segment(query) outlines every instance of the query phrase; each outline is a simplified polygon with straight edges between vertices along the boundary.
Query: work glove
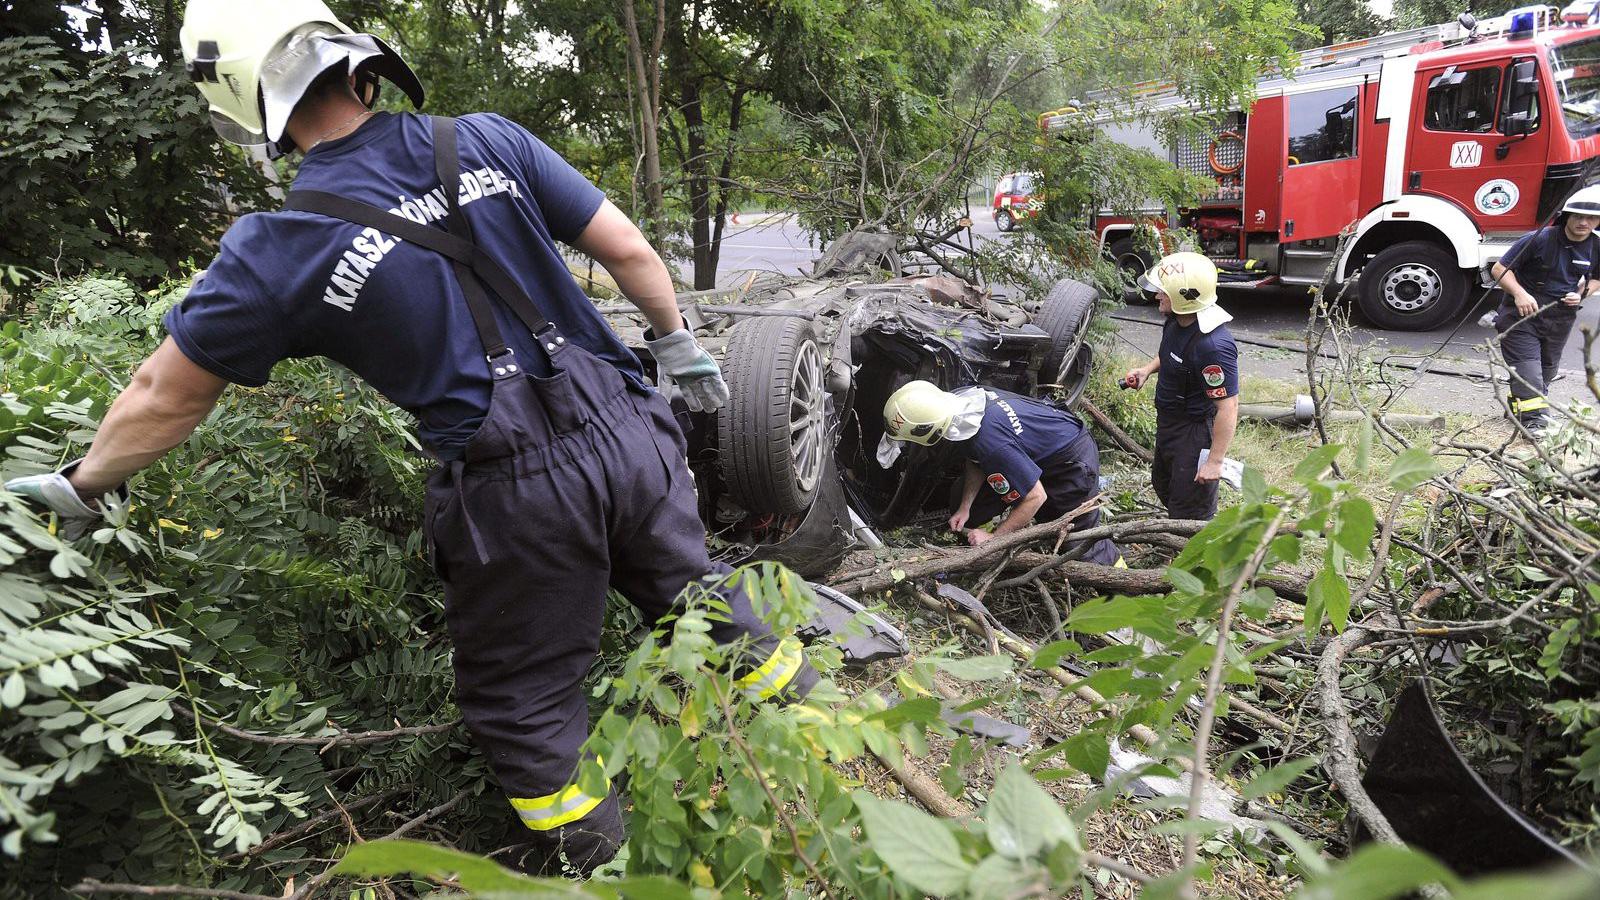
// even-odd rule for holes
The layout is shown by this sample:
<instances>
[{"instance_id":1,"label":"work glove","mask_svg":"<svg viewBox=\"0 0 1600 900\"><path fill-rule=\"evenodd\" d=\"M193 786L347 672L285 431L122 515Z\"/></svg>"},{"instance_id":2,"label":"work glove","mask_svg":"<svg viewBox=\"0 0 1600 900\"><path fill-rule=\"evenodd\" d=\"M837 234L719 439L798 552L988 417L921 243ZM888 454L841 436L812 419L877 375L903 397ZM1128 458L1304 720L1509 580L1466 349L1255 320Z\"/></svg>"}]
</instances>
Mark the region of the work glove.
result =
<instances>
[{"instance_id":1,"label":"work glove","mask_svg":"<svg viewBox=\"0 0 1600 900\"><path fill-rule=\"evenodd\" d=\"M661 378L669 378L679 386L690 410L696 412L712 412L726 405L729 398L729 391L718 364L696 341L691 331L684 327L658 339L651 339L650 334L646 334L646 346L656 361Z\"/></svg>"},{"instance_id":2,"label":"work glove","mask_svg":"<svg viewBox=\"0 0 1600 900\"><path fill-rule=\"evenodd\" d=\"M73 541L83 536L91 525L102 518L102 511L86 503L67 479L83 460L79 459L69 464L58 471L11 479L5 483L5 489L47 507L60 519L60 532L66 540Z\"/></svg>"}]
</instances>

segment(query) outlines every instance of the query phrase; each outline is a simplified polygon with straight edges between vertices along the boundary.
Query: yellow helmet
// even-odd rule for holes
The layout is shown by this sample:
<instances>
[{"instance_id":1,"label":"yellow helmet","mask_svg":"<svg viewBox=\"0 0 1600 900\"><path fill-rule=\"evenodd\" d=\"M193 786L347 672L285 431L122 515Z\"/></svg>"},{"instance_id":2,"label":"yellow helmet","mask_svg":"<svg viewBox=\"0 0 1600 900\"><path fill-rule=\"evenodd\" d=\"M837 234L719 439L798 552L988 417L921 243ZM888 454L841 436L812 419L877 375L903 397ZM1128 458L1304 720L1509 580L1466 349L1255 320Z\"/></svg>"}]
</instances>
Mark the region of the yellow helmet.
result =
<instances>
[{"instance_id":1,"label":"yellow helmet","mask_svg":"<svg viewBox=\"0 0 1600 900\"><path fill-rule=\"evenodd\" d=\"M1196 315L1202 332L1208 333L1233 318L1217 306L1218 271L1214 263L1201 253L1186 251L1166 255L1144 274L1142 285L1145 289L1167 295L1173 312L1182 315Z\"/></svg>"},{"instance_id":2,"label":"yellow helmet","mask_svg":"<svg viewBox=\"0 0 1600 900\"><path fill-rule=\"evenodd\" d=\"M378 37L354 33L337 19L322 0L193 0L186 7L179 38L187 72L209 104L212 126L223 139L246 146L265 145L270 155L279 155L293 148L284 133L289 117L304 94L321 75L338 67L357 77L362 98L370 108L377 100L377 77L386 78L402 89L418 107L423 103L423 89L414 72Z\"/></svg>"},{"instance_id":3,"label":"yellow helmet","mask_svg":"<svg viewBox=\"0 0 1600 900\"><path fill-rule=\"evenodd\" d=\"M961 407L961 400L927 381L917 380L907 383L893 393L886 402L883 411L886 435L894 440L912 442L929 447L944 438L955 414Z\"/></svg>"}]
</instances>

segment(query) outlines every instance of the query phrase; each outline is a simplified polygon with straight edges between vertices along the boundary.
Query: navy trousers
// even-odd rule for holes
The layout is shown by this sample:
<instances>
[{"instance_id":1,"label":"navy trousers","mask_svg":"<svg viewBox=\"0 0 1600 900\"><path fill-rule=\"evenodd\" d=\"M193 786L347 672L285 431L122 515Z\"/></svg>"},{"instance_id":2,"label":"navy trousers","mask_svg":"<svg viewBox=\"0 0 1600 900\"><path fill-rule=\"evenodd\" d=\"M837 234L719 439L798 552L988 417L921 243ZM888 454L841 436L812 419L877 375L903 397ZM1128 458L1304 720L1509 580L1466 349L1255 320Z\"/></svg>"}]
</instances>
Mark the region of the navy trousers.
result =
<instances>
[{"instance_id":1,"label":"navy trousers","mask_svg":"<svg viewBox=\"0 0 1600 900\"><path fill-rule=\"evenodd\" d=\"M1209 448L1211 443L1212 419L1192 419L1180 414L1158 413L1158 418L1151 478L1156 493L1171 518L1209 520L1215 516L1220 482L1202 484L1195 481L1200 450Z\"/></svg>"},{"instance_id":2,"label":"navy trousers","mask_svg":"<svg viewBox=\"0 0 1600 900\"><path fill-rule=\"evenodd\" d=\"M571 343L551 356L558 371L550 378L534 378L498 362L490 413L466 450L466 458L435 473L427 487L426 528L445 591L447 626L454 645L458 703L468 728L529 831L536 868L564 855L568 866L584 871L612 857L624 836L616 796L586 796L573 782L589 723L583 684L598 652L607 591L613 587L652 620L674 611L686 584L728 571L708 560L682 433L661 396L629 385L615 370ZM740 687L757 696L802 696L817 680L795 641L777 641L739 589L716 586L732 610L731 621L714 623L711 635L721 643L743 642L748 648L737 671Z\"/></svg>"},{"instance_id":3,"label":"navy trousers","mask_svg":"<svg viewBox=\"0 0 1600 900\"><path fill-rule=\"evenodd\" d=\"M1576 320L1577 308L1568 306L1554 299L1542 298L1539 312L1528 321L1517 313L1513 302L1508 299L1500 305L1495 322L1504 359L1512 370L1510 384L1510 406L1524 426L1533 429L1541 428L1547 423L1549 406L1546 396L1550 383L1558 372L1560 359Z\"/></svg>"}]
</instances>

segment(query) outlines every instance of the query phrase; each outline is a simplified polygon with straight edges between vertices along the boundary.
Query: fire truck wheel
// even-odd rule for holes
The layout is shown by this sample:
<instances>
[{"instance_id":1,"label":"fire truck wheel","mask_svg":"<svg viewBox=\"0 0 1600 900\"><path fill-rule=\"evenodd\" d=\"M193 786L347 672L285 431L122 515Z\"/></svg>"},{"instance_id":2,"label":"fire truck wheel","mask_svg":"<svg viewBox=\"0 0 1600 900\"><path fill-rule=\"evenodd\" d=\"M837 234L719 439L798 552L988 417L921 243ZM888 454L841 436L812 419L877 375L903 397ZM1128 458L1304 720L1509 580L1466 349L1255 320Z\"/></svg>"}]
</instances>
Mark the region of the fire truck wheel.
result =
<instances>
[{"instance_id":1,"label":"fire truck wheel","mask_svg":"<svg viewBox=\"0 0 1600 900\"><path fill-rule=\"evenodd\" d=\"M1015 227L1015 220L1011 212L1005 209L996 210L995 217L995 222L999 231L1004 232L1011 232Z\"/></svg>"},{"instance_id":2,"label":"fire truck wheel","mask_svg":"<svg viewBox=\"0 0 1600 900\"><path fill-rule=\"evenodd\" d=\"M1139 287L1139 280L1154 262L1149 252L1136 248L1132 237L1126 237L1111 243L1108 253L1112 261L1131 283L1124 291L1124 301L1131 305L1149 305L1154 298Z\"/></svg>"},{"instance_id":3,"label":"fire truck wheel","mask_svg":"<svg viewBox=\"0 0 1600 900\"><path fill-rule=\"evenodd\" d=\"M1087 340L1089 326L1100 294L1092 285L1070 279L1062 279L1055 284L1041 303L1033 323L1051 335L1052 344L1041 363L1038 375L1040 386L1050 385L1062 392L1068 405L1075 404L1087 385L1093 366L1093 347Z\"/></svg>"},{"instance_id":4,"label":"fire truck wheel","mask_svg":"<svg viewBox=\"0 0 1600 900\"><path fill-rule=\"evenodd\" d=\"M1424 241L1410 241L1391 246L1376 254L1362 269L1359 278L1359 304L1364 314L1374 325L1391 330L1422 331L1440 326L1460 314L1468 293L1468 279L1452 254L1435 244Z\"/></svg>"}]
</instances>

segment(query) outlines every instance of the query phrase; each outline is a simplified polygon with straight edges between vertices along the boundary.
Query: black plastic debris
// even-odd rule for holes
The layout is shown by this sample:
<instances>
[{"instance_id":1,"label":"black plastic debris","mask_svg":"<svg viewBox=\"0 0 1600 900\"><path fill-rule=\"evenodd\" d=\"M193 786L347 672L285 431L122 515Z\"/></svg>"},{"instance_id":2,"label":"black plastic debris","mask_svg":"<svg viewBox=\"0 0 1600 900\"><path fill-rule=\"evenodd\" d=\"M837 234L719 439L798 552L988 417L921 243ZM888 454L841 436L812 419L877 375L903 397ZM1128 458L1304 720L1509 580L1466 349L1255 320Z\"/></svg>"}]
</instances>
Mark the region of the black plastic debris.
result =
<instances>
[{"instance_id":1,"label":"black plastic debris","mask_svg":"<svg viewBox=\"0 0 1600 900\"><path fill-rule=\"evenodd\" d=\"M1363 786L1403 840L1434 855L1464 876L1561 864L1582 865L1581 861L1542 832L1536 825L1496 796L1470 765L1444 729L1422 679L1413 679L1399 696L1389 722L1364 777Z\"/></svg>"},{"instance_id":2,"label":"black plastic debris","mask_svg":"<svg viewBox=\"0 0 1600 900\"><path fill-rule=\"evenodd\" d=\"M1033 740L1033 734L1030 729L995 717L971 711L959 711L964 704L940 702L940 719L958 732L1019 748L1029 747ZM906 702L896 691L884 688L881 692L891 708Z\"/></svg>"},{"instance_id":3,"label":"black plastic debris","mask_svg":"<svg viewBox=\"0 0 1600 900\"><path fill-rule=\"evenodd\" d=\"M882 618L868 611L852 598L824 585L812 585L818 601L816 614L811 622L796 632L806 644L833 635L842 651L846 667L860 667L880 660L903 657L910 652L909 644L901 631Z\"/></svg>"},{"instance_id":4,"label":"black plastic debris","mask_svg":"<svg viewBox=\"0 0 1600 900\"><path fill-rule=\"evenodd\" d=\"M834 569L855 545L854 528L844 491L831 454L827 454L815 499L796 529L777 542L750 546L726 561L735 566L756 561L773 561L781 563L805 578L821 577Z\"/></svg>"}]
</instances>

